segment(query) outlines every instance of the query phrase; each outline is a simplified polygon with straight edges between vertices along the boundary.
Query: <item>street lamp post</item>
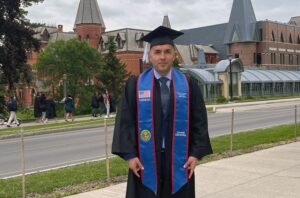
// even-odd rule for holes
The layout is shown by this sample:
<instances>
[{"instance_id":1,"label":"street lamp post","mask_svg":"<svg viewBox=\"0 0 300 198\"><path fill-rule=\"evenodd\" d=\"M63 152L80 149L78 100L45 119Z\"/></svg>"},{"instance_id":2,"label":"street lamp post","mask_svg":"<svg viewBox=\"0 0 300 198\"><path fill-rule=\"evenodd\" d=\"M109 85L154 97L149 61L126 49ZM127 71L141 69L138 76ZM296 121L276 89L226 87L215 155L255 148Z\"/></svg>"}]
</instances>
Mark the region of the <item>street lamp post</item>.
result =
<instances>
[{"instance_id":1,"label":"street lamp post","mask_svg":"<svg viewBox=\"0 0 300 198\"><path fill-rule=\"evenodd\" d=\"M229 60L230 66L229 64L230 68L230 72L229 70L230 74L230 101L233 101L233 89L232 74L232 56L229 56Z\"/></svg>"},{"instance_id":2,"label":"street lamp post","mask_svg":"<svg viewBox=\"0 0 300 198\"><path fill-rule=\"evenodd\" d=\"M66 99L67 95L67 89L66 85L67 75L65 74L63 74L63 79L64 93L64 101ZM65 104L64 102L64 119L66 119Z\"/></svg>"}]
</instances>

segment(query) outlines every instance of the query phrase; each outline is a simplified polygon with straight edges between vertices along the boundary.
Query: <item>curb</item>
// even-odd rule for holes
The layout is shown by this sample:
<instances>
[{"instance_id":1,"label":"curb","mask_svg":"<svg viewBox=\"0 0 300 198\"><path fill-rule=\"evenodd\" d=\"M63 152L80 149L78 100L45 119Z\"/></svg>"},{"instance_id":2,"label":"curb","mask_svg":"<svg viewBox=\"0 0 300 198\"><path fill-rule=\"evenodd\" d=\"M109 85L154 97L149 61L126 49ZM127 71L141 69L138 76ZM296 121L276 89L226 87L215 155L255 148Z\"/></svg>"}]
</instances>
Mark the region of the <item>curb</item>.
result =
<instances>
[{"instance_id":1,"label":"curb","mask_svg":"<svg viewBox=\"0 0 300 198\"><path fill-rule=\"evenodd\" d=\"M51 134L65 132L73 131L74 130L89 129L101 127L104 127L104 124L99 124L101 125L95 124L94 125L86 126L73 127L61 128L49 130L45 130L39 131L32 133L24 133L24 137L34 136L39 135ZM0 140L3 140L17 138L21 137L21 135L19 134L16 134L12 135L4 136L0 137ZM114 126L114 124L107 124L107 126Z\"/></svg>"},{"instance_id":2,"label":"curb","mask_svg":"<svg viewBox=\"0 0 300 198\"><path fill-rule=\"evenodd\" d=\"M294 99L290 99L274 100L259 101L253 102L249 102L235 103L220 105L208 105L205 107L212 107L214 112L216 112L218 108L219 109L223 109L237 107L247 106L258 105L268 104L281 103L289 102L298 101L300 102L300 98L296 98Z\"/></svg>"}]
</instances>

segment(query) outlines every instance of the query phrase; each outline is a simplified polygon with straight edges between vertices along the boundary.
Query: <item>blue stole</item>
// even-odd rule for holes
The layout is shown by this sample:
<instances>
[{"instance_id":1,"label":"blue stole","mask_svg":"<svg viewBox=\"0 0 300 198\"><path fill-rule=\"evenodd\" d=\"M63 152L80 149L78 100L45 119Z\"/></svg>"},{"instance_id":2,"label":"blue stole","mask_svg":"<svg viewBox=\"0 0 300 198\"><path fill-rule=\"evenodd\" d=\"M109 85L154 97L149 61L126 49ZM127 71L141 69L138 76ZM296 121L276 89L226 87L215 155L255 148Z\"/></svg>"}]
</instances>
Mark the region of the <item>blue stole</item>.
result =
<instances>
[{"instance_id":1,"label":"blue stole","mask_svg":"<svg viewBox=\"0 0 300 198\"><path fill-rule=\"evenodd\" d=\"M139 157L145 169L141 171L141 179L143 184L157 195L159 176L157 175L156 150L155 140L154 119L154 76L153 69L151 68L141 74L138 79L137 84L137 125L139 152ZM188 170L183 167L188 158L189 130L189 98L190 96L188 83L186 77L181 72L174 68L172 70L172 80L174 92L174 109L172 133L172 152L171 154L172 158L171 162L172 168L172 194L174 194L183 186L188 182Z\"/></svg>"}]
</instances>

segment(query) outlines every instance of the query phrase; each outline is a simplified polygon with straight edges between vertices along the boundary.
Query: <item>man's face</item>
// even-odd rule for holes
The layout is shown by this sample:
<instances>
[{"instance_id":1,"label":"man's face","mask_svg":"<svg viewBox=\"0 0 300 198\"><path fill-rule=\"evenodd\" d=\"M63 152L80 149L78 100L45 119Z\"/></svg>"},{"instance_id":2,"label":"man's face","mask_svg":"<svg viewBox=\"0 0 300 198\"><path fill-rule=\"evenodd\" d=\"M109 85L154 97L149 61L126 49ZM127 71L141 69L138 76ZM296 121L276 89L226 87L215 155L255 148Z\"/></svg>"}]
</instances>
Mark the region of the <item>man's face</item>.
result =
<instances>
[{"instance_id":1,"label":"man's face","mask_svg":"<svg viewBox=\"0 0 300 198\"><path fill-rule=\"evenodd\" d=\"M168 73L172 66L173 62L175 59L175 53L174 48L172 45L168 44L163 44L165 45L158 45L154 46L150 49L149 56L150 62L151 62L153 67L162 75L166 75Z\"/></svg>"}]
</instances>

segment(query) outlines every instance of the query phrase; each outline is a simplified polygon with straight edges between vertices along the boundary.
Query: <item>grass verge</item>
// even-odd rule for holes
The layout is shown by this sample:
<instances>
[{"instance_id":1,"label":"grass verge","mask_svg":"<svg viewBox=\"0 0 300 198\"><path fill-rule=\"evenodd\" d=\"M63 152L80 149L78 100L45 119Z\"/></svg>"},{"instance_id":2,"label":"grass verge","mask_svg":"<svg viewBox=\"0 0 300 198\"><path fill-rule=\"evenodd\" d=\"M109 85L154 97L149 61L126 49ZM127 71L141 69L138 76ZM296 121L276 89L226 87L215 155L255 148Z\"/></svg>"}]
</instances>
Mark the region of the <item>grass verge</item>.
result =
<instances>
[{"instance_id":1,"label":"grass verge","mask_svg":"<svg viewBox=\"0 0 300 198\"><path fill-rule=\"evenodd\" d=\"M106 182L105 161L98 162L93 162L57 170L34 174L26 177L26 190L28 197L61 197L82 192L101 188L109 185L110 183ZM214 152L214 154L206 157L200 162L203 163L228 157L238 155L255 151L299 140L300 133L295 140L294 133L294 125L284 125L265 129L261 129L240 133L234 135L234 152L229 152L230 144L230 136L228 135L212 138L211 141ZM0 180L0 197L21 197L21 177L17 177L9 179ZM110 174L115 182L125 181L127 172L127 164L119 158L112 158L110 161ZM300 124L296 127L299 128Z\"/></svg>"}]
</instances>

